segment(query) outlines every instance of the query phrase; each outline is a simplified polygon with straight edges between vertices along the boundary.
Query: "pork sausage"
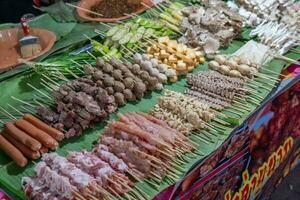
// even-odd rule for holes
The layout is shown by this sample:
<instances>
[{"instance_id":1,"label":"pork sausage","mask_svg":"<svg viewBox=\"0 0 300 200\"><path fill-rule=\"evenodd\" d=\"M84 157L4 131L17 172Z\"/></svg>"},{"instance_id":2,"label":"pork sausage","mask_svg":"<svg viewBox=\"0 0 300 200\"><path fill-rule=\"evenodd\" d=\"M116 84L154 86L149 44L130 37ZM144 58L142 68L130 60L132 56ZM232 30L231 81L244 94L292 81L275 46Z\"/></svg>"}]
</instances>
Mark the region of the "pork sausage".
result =
<instances>
[{"instance_id":1,"label":"pork sausage","mask_svg":"<svg viewBox=\"0 0 300 200\"><path fill-rule=\"evenodd\" d=\"M33 125L47 133L56 140L59 141L60 141L64 138L64 134L63 133L48 125L37 118L30 114L25 114L23 117L25 120L29 122Z\"/></svg>"},{"instance_id":2,"label":"pork sausage","mask_svg":"<svg viewBox=\"0 0 300 200\"><path fill-rule=\"evenodd\" d=\"M41 147L42 146L40 142L39 142L35 139L30 136L29 135L18 128L12 123L6 123L5 125L5 129L8 134L9 134L17 140L28 147L32 150L34 151L38 151Z\"/></svg>"},{"instance_id":3,"label":"pork sausage","mask_svg":"<svg viewBox=\"0 0 300 200\"><path fill-rule=\"evenodd\" d=\"M12 144L23 153L26 157L34 160L40 158L40 152L38 151L33 151L26 146L21 143L17 140L5 132L2 132L2 135Z\"/></svg>"},{"instance_id":4,"label":"pork sausage","mask_svg":"<svg viewBox=\"0 0 300 200\"><path fill-rule=\"evenodd\" d=\"M43 131L39 129L27 121L23 119L20 119L15 121L15 125L22 130L37 140L43 145L48 148L55 149L59 146L58 142L49 135Z\"/></svg>"},{"instance_id":5,"label":"pork sausage","mask_svg":"<svg viewBox=\"0 0 300 200\"><path fill-rule=\"evenodd\" d=\"M0 147L6 154L10 156L15 163L21 167L25 167L23 166L27 165L28 161L20 151L7 140L0 134Z\"/></svg>"}]
</instances>

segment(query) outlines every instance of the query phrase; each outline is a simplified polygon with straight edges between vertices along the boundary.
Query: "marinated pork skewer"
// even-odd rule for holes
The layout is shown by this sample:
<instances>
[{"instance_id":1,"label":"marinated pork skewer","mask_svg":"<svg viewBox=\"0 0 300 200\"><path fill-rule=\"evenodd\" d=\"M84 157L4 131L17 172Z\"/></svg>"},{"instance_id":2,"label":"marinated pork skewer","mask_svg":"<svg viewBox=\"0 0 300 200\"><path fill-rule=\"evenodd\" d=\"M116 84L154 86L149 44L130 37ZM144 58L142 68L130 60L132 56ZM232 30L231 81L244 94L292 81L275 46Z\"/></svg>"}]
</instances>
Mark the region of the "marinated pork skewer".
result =
<instances>
[{"instance_id":1,"label":"marinated pork skewer","mask_svg":"<svg viewBox=\"0 0 300 200\"><path fill-rule=\"evenodd\" d=\"M31 180L27 177L23 179L23 187L25 187L25 192L27 191L26 187L30 186L30 182L36 180L43 183L43 187L48 187L48 191L51 193L52 192L58 196L59 195L63 200L63 198L72 199L73 195L77 196L81 199L85 199L85 197L82 197L79 192L75 186L71 184L68 178L60 175L49 167L47 165L45 162L39 162L35 168L36 173L37 171L37 176L35 179L31 179ZM86 197L87 195L87 199L89 195L84 192L83 192ZM59 183L61 184L55 184L55 182ZM35 191L31 192L34 194Z\"/></svg>"},{"instance_id":2,"label":"marinated pork skewer","mask_svg":"<svg viewBox=\"0 0 300 200\"><path fill-rule=\"evenodd\" d=\"M99 186L98 181L99 181L78 168L72 163L67 160L66 158L59 156L55 153L51 153L49 154L45 154L42 159L48 166L51 166L51 169L55 171L59 174L67 177L70 181L70 183L77 187L80 191L85 191L90 194L94 196L95 195L104 193L107 194L107 192L101 192L104 190Z\"/></svg>"},{"instance_id":3,"label":"marinated pork skewer","mask_svg":"<svg viewBox=\"0 0 300 200\"><path fill-rule=\"evenodd\" d=\"M129 179L125 176L119 173L118 173L111 168L109 164L103 161L98 157L92 153L85 151L81 151L83 152L71 152L67 158L70 161L76 164L78 167L86 172L91 175L94 176L99 183L104 188L110 185L111 185L110 188L114 188L115 191L119 194L123 194L127 193L130 188L131 183ZM139 195L136 192L135 195ZM139 198L143 198L140 195Z\"/></svg>"}]
</instances>

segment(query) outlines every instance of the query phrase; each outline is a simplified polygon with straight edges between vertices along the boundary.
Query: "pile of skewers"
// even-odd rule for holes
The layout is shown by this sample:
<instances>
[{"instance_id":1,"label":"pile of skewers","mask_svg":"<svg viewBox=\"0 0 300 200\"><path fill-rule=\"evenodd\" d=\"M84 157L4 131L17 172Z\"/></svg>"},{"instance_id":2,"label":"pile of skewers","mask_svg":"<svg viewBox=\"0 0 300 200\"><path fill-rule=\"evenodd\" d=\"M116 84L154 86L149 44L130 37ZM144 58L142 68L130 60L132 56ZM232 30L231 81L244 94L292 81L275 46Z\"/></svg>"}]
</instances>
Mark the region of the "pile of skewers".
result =
<instances>
[{"instance_id":1,"label":"pile of skewers","mask_svg":"<svg viewBox=\"0 0 300 200\"><path fill-rule=\"evenodd\" d=\"M164 22L170 24L170 28L175 32L181 35L181 38L177 41L193 48L197 48L204 51L208 55L215 54L220 47L226 46L241 32L242 24L242 18L239 14L232 10L222 1L207 1L204 7L192 6L188 7L184 7L184 5L179 6L175 3L171 4L167 7L162 4L156 5L156 7L160 12L154 10L150 11L153 16L158 17Z\"/></svg>"},{"instance_id":2,"label":"pile of skewers","mask_svg":"<svg viewBox=\"0 0 300 200\"><path fill-rule=\"evenodd\" d=\"M147 60L148 58L139 54L135 54L136 57L141 57L140 61L135 60L133 64L127 61L122 61L115 58L111 58L106 60L101 58L97 58L95 67L88 65L85 66L84 69L85 74L93 80L100 87L105 88L109 95L113 95L119 107L125 105L127 101L135 101L141 99L144 95L147 90L161 90L163 86L162 84L167 81L167 77L156 69L152 68L152 63Z\"/></svg>"},{"instance_id":3,"label":"pile of skewers","mask_svg":"<svg viewBox=\"0 0 300 200\"><path fill-rule=\"evenodd\" d=\"M247 58L234 55L233 56L217 55L214 60L213 60L208 63L210 71L204 71L194 75L189 75L187 78L187 83L189 84L190 88L186 90L186 94L197 98L202 102L206 103L214 110L220 111L229 107L231 111L227 110L227 111L240 116L245 111L250 110L249 104L259 105L263 98L259 94L258 88L269 90L278 82L278 78L270 75L276 75L276 73L262 67L262 65L252 62ZM262 73L267 72L268 74Z\"/></svg>"},{"instance_id":4,"label":"pile of skewers","mask_svg":"<svg viewBox=\"0 0 300 200\"><path fill-rule=\"evenodd\" d=\"M95 123L102 121L108 117L109 113L114 112L118 106L122 106L128 101L135 101L142 98L147 90L162 89L163 85L161 85L167 81L167 77L156 69L146 69L148 63L140 60L133 64L127 61L122 62L121 60L114 58L97 58L95 67L89 64L84 66L80 65L81 70L84 76L80 78L74 74L75 80L71 81L65 78L61 78L68 82L62 85L54 85L55 81L49 78L52 81L44 84L52 91L55 103L55 109L47 106L39 106L37 110L42 120L59 130L65 132L65 137L68 138L75 136L81 135L82 131L90 127L94 127ZM51 99L47 94L46 96Z\"/></svg>"},{"instance_id":5,"label":"pile of skewers","mask_svg":"<svg viewBox=\"0 0 300 200\"><path fill-rule=\"evenodd\" d=\"M240 79L223 75L215 71L204 71L194 75L189 75L187 78L187 83L189 84L190 88L185 91L187 95L195 97L200 101L208 105L215 110L220 111L231 106L232 103L242 97L246 94L244 88L243 90L244 81L240 80ZM240 109L244 109L243 105L240 102L235 108L235 112L239 112Z\"/></svg>"},{"instance_id":6,"label":"pile of skewers","mask_svg":"<svg viewBox=\"0 0 300 200\"><path fill-rule=\"evenodd\" d=\"M100 87L93 81L88 77L84 77L71 81L70 81L60 86L56 86L52 85L52 92L55 103L55 109L47 106L39 106L37 110L40 117L44 121L59 130L65 132L65 137L68 138L75 136L81 135L83 130L92 127L97 123L107 118L109 113L114 112L117 108L114 97L108 94L105 90Z\"/></svg>"},{"instance_id":7,"label":"pile of skewers","mask_svg":"<svg viewBox=\"0 0 300 200\"><path fill-rule=\"evenodd\" d=\"M261 43L262 43L268 46L274 51L276 51L273 53L278 53L282 55L288 52L292 47L297 46L298 46L298 42L300 41L299 34L299 25L298 27L295 25L291 26L284 23L273 22L269 22L265 19L263 22L250 32L250 36L252 37L256 37L257 36Z\"/></svg>"},{"instance_id":8,"label":"pile of skewers","mask_svg":"<svg viewBox=\"0 0 300 200\"><path fill-rule=\"evenodd\" d=\"M247 78L251 79L255 76L258 75L259 70L261 70L261 65L257 64L258 63L253 63L249 60L241 57L239 56L233 56L217 55L214 60L210 61L208 65L211 70L213 70L217 71L222 74L232 77L241 78Z\"/></svg>"},{"instance_id":9,"label":"pile of skewers","mask_svg":"<svg viewBox=\"0 0 300 200\"><path fill-rule=\"evenodd\" d=\"M150 113L155 117L159 119L164 120L170 126L183 134L188 135L193 131L202 130L204 129L212 131L215 133L219 132L220 128L225 125L226 126L231 125L218 117L218 112L212 109L208 103L199 100L195 97L189 96L184 95L180 93L168 90L165 90L164 96L158 97L157 102L154 108ZM212 121L216 122L220 125L216 125L217 129L208 123Z\"/></svg>"},{"instance_id":10,"label":"pile of skewers","mask_svg":"<svg viewBox=\"0 0 300 200\"><path fill-rule=\"evenodd\" d=\"M183 34L179 41L180 42L188 45L194 48L198 48L203 49L204 52L209 55L211 54L215 54L220 47L226 46L241 32L242 24L242 20L241 16L237 13L229 9L225 3L221 1L217 1L204 7L198 7L196 6L188 7L180 11L183 17L183 18L180 22L180 27Z\"/></svg>"},{"instance_id":11,"label":"pile of skewers","mask_svg":"<svg viewBox=\"0 0 300 200\"><path fill-rule=\"evenodd\" d=\"M162 37L158 38L158 42L153 44L151 47L148 47L147 52L149 57L157 59L159 64L164 64L170 68L176 71L176 76L172 76L170 79L171 82L175 82L177 80L177 76L181 75L185 75L190 72L198 65L204 63L205 59L203 53L194 49L188 48L186 45L178 43L176 40L172 40L168 37Z\"/></svg>"},{"instance_id":12,"label":"pile of skewers","mask_svg":"<svg viewBox=\"0 0 300 200\"><path fill-rule=\"evenodd\" d=\"M182 172L179 171L180 167L174 168L173 165L181 161L175 161L174 157L182 155L195 149L190 143L189 139L182 134L168 126L165 122L144 113L127 113L123 115L119 114L120 121L114 121L110 123L99 140L99 144L95 145L92 151L70 152L67 157L62 157L55 153L45 154L35 168L36 176L23 178L23 188L27 196L32 199L50 199L54 198L61 199L119 199L123 197L130 199L146 199L150 198L137 186L134 186L134 182L138 182L144 180L152 186L156 186L165 178L175 181Z\"/></svg>"},{"instance_id":13,"label":"pile of skewers","mask_svg":"<svg viewBox=\"0 0 300 200\"><path fill-rule=\"evenodd\" d=\"M296 13L298 12L289 13L283 12L289 10L291 10L291 12L296 4L300 5L298 4L300 3L294 0L283 0L279 1L275 0L263 1L265 0L249 0L247 1L243 0L239 0L238 2L241 7L243 8L244 12L247 11L256 14L251 17L255 17L259 19L265 19L269 21L279 21L281 20L283 16L289 16L289 20L290 19L288 23L293 23L297 21L297 16L299 16L300 15Z\"/></svg>"},{"instance_id":14,"label":"pile of skewers","mask_svg":"<svg viewBox=\"0 0 300 200\"><path fill-rule=\"evenodd\" d=\"M172 30L164 25L164 23L158 20L154 20L141 17L138 17L131 22L127 22L122 24L117 25L113 27L103 23L103 24L108 30L106 33L100 30L95 30L96 33L105 38L103 42L96 41L89 38L93 46L93 49L96 53L99 52L103 55L107 55L111 57L121 58L122 56L140 49L145 46L141 42L141 41L162 36L169 36L173 34Z\"/></svg>"},{"instance_id":15,"label":"pile of skewers","mask_svg":"<svg viewBox=\"0 0 300 200\"><path fill-rule=\"evenodd\" d=\"M26 114L20 119L16 119L12 122L4 123L4 129L0 135L0 147L7 155L11 157L18 166L23 167L27 165L28 161L27 159L31 159L35 160L39 158L50 149L54 150L59 147L58 141L60 141L64 138L64 134L57 130L49 126L37 118L30 114Z\"/></svg>"}]
</instances>

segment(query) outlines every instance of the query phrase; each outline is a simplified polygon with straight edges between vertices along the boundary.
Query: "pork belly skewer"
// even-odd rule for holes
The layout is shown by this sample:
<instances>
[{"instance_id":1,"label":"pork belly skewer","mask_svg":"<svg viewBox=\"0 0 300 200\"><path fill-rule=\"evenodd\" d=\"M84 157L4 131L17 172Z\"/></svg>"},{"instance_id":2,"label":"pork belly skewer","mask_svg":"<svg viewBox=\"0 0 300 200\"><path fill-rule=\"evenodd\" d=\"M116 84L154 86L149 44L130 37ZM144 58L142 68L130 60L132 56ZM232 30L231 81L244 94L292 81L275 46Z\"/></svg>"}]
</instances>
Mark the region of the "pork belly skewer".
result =
<instances>
[{"instance_id":1,"label":"pork belly skewer","mask_svg":"<svg viewBox=\"0 0 300 200\"><path fill-rule=\"evenodd\" d=\"M140 176L141 173L136 170L135 171L129 168L129 166L121 159L117 157L117 156L110 152L107 146L102 144L98 144L93 148L92 152L104 161L110 164L111 167L118 172L124 174L128 174L134 179L139 182L141 182L140 178L137 176ZM135 186L136 189L144 196L148 197L148 195L142 191L139 187ZM138 173L139 175L135 174Z\"/></svg>"},{"instance_id":2,"label":"pork belly skewer","mask_svg":"<svg viewBox=\"0 0 300 200\"><path fill-rule=\"evenodd\" d=\"M23 177L22 180L22 184L23 190L27 197L31 198L29 199L42 200L46 200L50 199L57 200L66 200L66 198L62 198L60 194L56 192L52 191L42 182L37 178ZM82 200L87 200L79 194L80 193L74 191L74 197L73 197L69 199Z\"/></svg>"},{"instance_id":3,"label":"pork belly skewer","mask_svg":"<svg viewBox=\"0 0 300 200\"><path fill-rule=\"evenodd\" d=\"M175 129L171 128L166 122L152 116L148 114L142 112L138 112L137 114L142 116L149 121L162 127L165 129L166 129L172 133L170 134L174 133L176 136L176 138L185 142L187 143L185 144L191 148L190 150L194 149L196 147L188 143L193 143L190 139L183 134ZM198 145L196 144L195 144L196 146Z\"/></svg>"},{"instance_id":4,"label":"pork belly skewer","mask_svg":"<svg viewBox=\"0 0 300 200\"><path fill-rule=\"evenodd\" d=\"M86 172L95 178L99 183L102 187L107 188L117 195L128 195L126 194L130 189L131 191L132 182L124 175L113 170L110 165L102 160L97 156L91 152L83 151L81 152L71 152L67 158L70 161L76 165L77 167ZM138 196L138 198L142 199L142 197L137 193L134 194Z\"/></svg>"},{"instance_id":5,"label":"pork belly skewer","mask_svg":"<svg viewBox=\"0 0 300 200\"><path fill-rule=\"evenodd\" d=\"M123 159L128 166L132 169L132 168L136 169L147 177L154 177L157 179L156 182L160 180L164 176L165 172L163 169L169 168L168 163L163 163L157 156L153 156L153 154L145 150L146 148L153 152L157 148L151 149L151 146L145 147L140 147L129 140L116 139L107 135L112 135L119 134L127 137L125 130L120 130L116 129L112 127L112 126L105 130L105 134L101 138L99 142L106 145L110 151L118 157ZM177 175L173 171L172 177L174 179L178 179ZM124 125L120 122L121 126Z\"/></svg>"},{"instance_id":6,"label":"pork belly skewer","mask_svg":"<svg viewBox=\"0 0 300 200\"><path fill-rule=\"evenodd\" d=\"M147 177L153 175L156 177L161 177L166 173L158 165L162 163L155 163L153 162L157 160L152 159L151 155L148 156L144 154L140 150L133 142L129 141L119 140L112 137L102 136L101 139L101 143L106 145L108 147L109 151L113 153L119 157L123 159L130 168L132 167L137 169L141 172Z\"/></svg>"},{"instance_id":7,"label":"pork belly skewer","mask_svg":"<svg viewBox=\"0 0 300 200\"><path fill-rule=\"evenodd\" d=\"M184 151L190 151L193 147L187 142L187 138L183 136L179 138L174 131L171 131L160 126L150 121L149 121L143 116L136 113L127 113L124 115L119 114L119 116L123 122L132 123L136 124L137 126L143 130L153 134L154 135L156 135L168 143L176 148L180 148Z\"/></svg>"},{"instance_id":8,"label":"pork belly skewer","mask_svg":"<svg viewBox=\"0 0 300 200\"><path fill-rule=\"evenodd\" d=\"M33 199L39 199L39 198L47 200L48 199L52 199L47 195L60 199L75 199L85 199L85 197L81 196L78 190L75 186L71 184L68 178L60 175L55 171L52 170L46 163L42 161L36 165L35 170L38 176L34 178L24 177L22 180L24 191L26 195ZM85 196L93 198L88 194L82 191ZM36 195L40 195L40 197L36 197ZM37 188L41 188L37 190Z\"/></svg>"},{"instance_id":9,"label":"pork belly skewer","mask_svg":"<svg viewBox=\"0 0 300 200\"><path fill-rule=\"evenodd\" d=\"M97 180L88 174L84 172L78 168L74 164L70 162L65 158L60 156L56 153L48 153L50 154L45 154L42 158L43 161L49 166L51 166L51 169L58 172L61 175L68 177L71 183L72 184L77 187L80 191L85 191L92 195L97 195L102 194L107 195L108 193L102 188L98 185L99 180Z\"/></svg>"},{"instance_id":10,"label":"pork belly skewer","mask_svg":"<svg viewBox=\"0 0 300 200\"><path fill-rule=\"evenodd\" d=\"M159 148L153 145L148 143L144 140L134 135L128 133L124 131L116 129L112 127L109 127L105 129L103 136L107 136L127 141L132 142L140 149L145 152L149 152L150 154L167 162L171 162L174 157L172 157L176 154L171 154L159 149ZM145 177L143 176L145 175L141 174L137 171L138 172L134 172L141 178ZM130 168L132 169L132 165Z\"/></svg>"},{"instance_id":11,"label":"pork belly skewer","mask_svg":"<svg viewBox=\"0 0 300 200\"><path fill-rule=\"evenodd\" d=\"M131 170L127 164L121 159L117 157L117 156L110 152L107 146L102 144L98 144L93 148L92 152L104 161L110 164L111 167L117 171L121 173L127 173L131 176L137 181L141 181L140 178L142 176L140 172L135 171Z\"/></svg>"},{"instance_id":12,"label":"pork belly skewer","mask_svg":"<svg viewBox=\"0 0 300 200\"><path fill-rule=\"evenodd\" d=\"M135 125L130 124L130 125L120 122L113 121L111 124L112 127L128 133L129 134L134 135L157 147L167 152L172 154L174 153L174 149L168 144L158 137L155 137L149 133L140 129L140 128Z\"/></svg>"}]
</instances>

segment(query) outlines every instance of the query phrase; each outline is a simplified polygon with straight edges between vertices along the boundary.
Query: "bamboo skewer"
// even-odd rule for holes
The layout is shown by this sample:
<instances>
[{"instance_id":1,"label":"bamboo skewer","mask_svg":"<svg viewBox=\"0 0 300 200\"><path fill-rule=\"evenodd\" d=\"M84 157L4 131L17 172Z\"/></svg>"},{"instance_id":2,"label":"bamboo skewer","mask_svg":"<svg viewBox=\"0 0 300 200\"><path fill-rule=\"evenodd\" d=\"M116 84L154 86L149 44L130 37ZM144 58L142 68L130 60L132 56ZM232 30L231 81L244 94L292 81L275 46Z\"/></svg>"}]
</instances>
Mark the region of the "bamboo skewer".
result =
<instances>
[{"instance_id":1,"label":"bamboo skewer","mask_svg":"<svg viewBox=\"0 0 300 200\"><path fill-rule=\"evenodd\" d=\"M24 106L21 106L22 109L26 110L26 112L31 113L35 112L34 111L29 109Z\"/></svg>"},{"instance_id":2,"label":"bamboo skewer","mask_svg":"<svg viewBox=\"0 0 300 200\"><path fill-rule=\"evenodd\" d=\"M14 110L21 116L25 115L23 114L25 113L23 113L14 107L10 104L8 103L7 105Z\"/></svg>"},{"instance_id":3,"label":"bamboo skewer","mask_svg":"<svg viewBox=\"0 0 300 200\"><path fill-rule=\"evenodd\" d=\"M103 17L103 15L99 13L95 12L92 11L81 7L77 6L74 5L69 3L65 3L66 5L71 7L76 8L83 11L88 12L95 15L102 17Z\"/></svg>"},{"instance_id":4,"label":"bamboo skewer","mask_svg":"<svg viewBox=\"0 0 300 200\"><path fill-rule=\"evenodd\" d=\"M27 85L36 91L44 96L50 100L52 100L52 98L40 90L35 87L29 83L27 83Z\"/></svg>"},{"instance_id":5,"label":"bamboo skewer","mask_svg":"<svg viewBox=\"0 0 300 200\"><path fill-rule=\"evenodd\" d=\"M0 109L3 111L0 111L1 112L11 120L17 120L17 118L10 114L7 110L0 106Z\"/></svg>"},{"instance_id":6,"label":"bamboo skewer","mask_svg":"<svg viewBox=\"0 0 300 200\"><path fill-rule=\"evenodd\" d=\"M17 98L13 96L10 97L15 100L24 104L33 108L35 108L35 106L29 103Z\"/></svg>"}]
</instances>

